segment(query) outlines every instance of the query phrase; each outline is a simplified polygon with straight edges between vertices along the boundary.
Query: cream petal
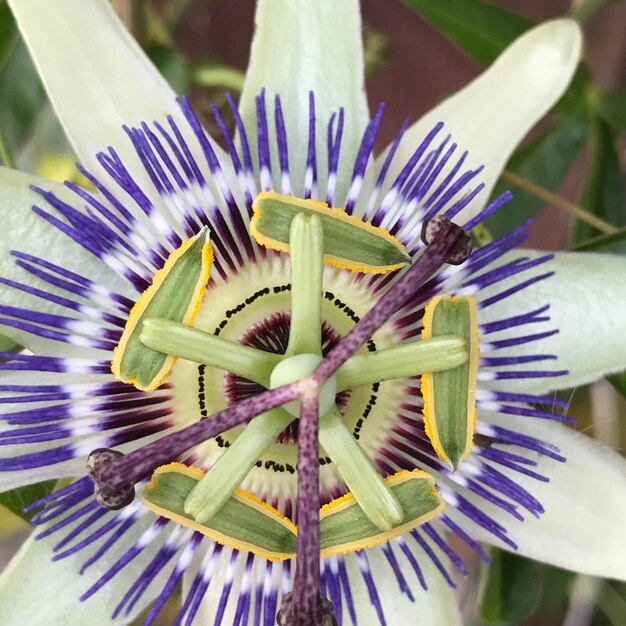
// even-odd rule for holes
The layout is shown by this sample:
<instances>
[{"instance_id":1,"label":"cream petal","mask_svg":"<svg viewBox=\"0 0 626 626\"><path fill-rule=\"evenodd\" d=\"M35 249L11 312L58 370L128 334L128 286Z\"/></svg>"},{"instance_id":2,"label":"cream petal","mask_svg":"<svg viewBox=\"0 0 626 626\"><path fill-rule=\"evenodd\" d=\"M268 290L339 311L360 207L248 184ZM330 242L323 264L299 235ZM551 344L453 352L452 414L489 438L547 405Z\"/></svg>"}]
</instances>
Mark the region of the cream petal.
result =
<instances>
[{"instance_id":1,"label":"cream petal","mask_svg":"<svg viewBox=\"0 0 626 626\"><path fill-rule=\"evenodd\" d=\"M24 173L0 167L0 184L3 201L0 213L5 232L9 234L0 238L0 275L4 278L36 286L46 291L66 296L65 292L35 279L15 263L16 259L9 254L12 249L33 255L74 271L98 283L129 296L129 286L118 276L96 257L82 248L31 210L34 204L45 208L46 204L40 195L29 188L34 185L53 192L61 199L71 205L77 205L76 196L63 185L55 183ZM59 305L0 283L1 301L3 305L28 308L41 312L81 317L80 313L74 314ZM49 351L51 346L59 348L59 343L12 328L4 327L1 332L36 353Z\"/></svg>"},{"instance_id":2,"label":"cream petal","mask_svg":"<svg viewBox=\"0 0 626 626\"><path fill-rule=\"evenodd\" d=\"M469 499L495 520L507 528L509 537L518 545L518 553L524 556L589 575L626 580L626 533L623 528L626 517L626 460L613 450L563 425L538 419L508 416L494 417L494 423L556 445L568 460L563 463L514 446L497 446L535 461L538 465L531 469L551 479L547 484L499 466L500 470L538 499L546 510L539 519L527 514L525 521L518 521L500 509L470 494ZM449 507L448 513L465 526L472 536L479 540L506 548L488 532L478 527L469 527L466 519Z\"/></svg>"},{"instance_id":3,"label":"cream petal","mask_svg":"<svg viewBox=\"0 0 626 626\"><path fill-rule=\"evenodd\" d=\"M131 144L122 128L124 124L136 126L143 121L163 120L167 114L172 114L195 156L202 162L202 154L175 101L175 94L122 24L107 0L64 0L61 5L45 0L9 0L10 5L55 109L70 141L82 163L95 172L101 170L93 155L113 145L125 164L138 180L145 182L149 180ZM218 153L223 156L222 151L216 146Z\"/></svg>"},{"instance_id":4,"label":"cream petal","mask_svg":"<svg viewBox=\"0 0 626 626\"><path fill-rule=\"evenodd\" d=\"M462 223L478 213L486 203L494 186L510 155L526 134L563 94L572 77L581 53L582 37L580 29L575 22L565 19L558 19L538 26L526 32L513 42L488 69L468 85L438 105L407 130L389 171L388 180L392 180L400 171L415 149L430 130L439 122L445 122L443 134L450 133L460 152L467 150L469 154L464 167L469 170L481 165L486 166L478 180L486 186L454 220ZM438 178L444 177L454 164L451 159ZM377 162L382 164L384 153Z\"/></svg>"},{"instance_id":5,"label":"cream petal","mask_svg":"<svg viewBox=\"0 0 626 626\"><path fill-rule=\"evenodd\" d=\"M79 575L80 566L108 539L107 535L90 545L88 549L56 562L51 561L53 547L60 538L53 536L35 541L33 536L25 542L18 553L0 576L0 593L3 599L0 603L0 623L5 625L30 624L45 624L49 626L104 626L130 623L157 594L164 582L165 573L159 574L129 616L113 620L111 616L124 594L142 571L146 568L163 539L157 539L90 598L82 603L79 598L102 574L106 567L126 553L137 540L151 518L136 524L115 542L115 546L99 564L87 569L83 575Z\"/></svg>"},{"instance_id":6,"label":"cream petal","mask_svg":"<svg viewBox=\"0 0 626 626\"><path fill-rule=\"evenodd\" d=\"M423 590L416 575L397 545L393 549L400 568L414 598L414 603L400 589L392 568L380 548L368 549L366 553L384 615L387 624L400 624L402 619L412 626L455 626L461 624L454 592L443 578L430 559L408 536L407 543L411 544L429 589ZM215 562L211 583L200 607L197 619L199 623L213 624L220 610L224 610L223 623L231 623L236 611L237 599L242 591L241 584L245 559L239 558L239 564L229 571L231 552L228 548L222 552ZM353 602L359 624L374 626L380 624L355 554L347 554L345 560ZM225 581L232 581L229 601L225 608L219 606ZM184 591L190 590L195 573L192 568L185 578ZM343 624L352 623L344 596L343 603ZM254 563L257 576L266 576L266 571L264 563ZM277 567L272 573L274 585L280 585ZM445 561L438 548L433 547L434 551ZM254 580L251 588L257 588Z\"/></svg>"},{"instance_id":7,"label":"cream petal","mask_svg":"<svg viewBox=\"0 0 626 626\"><path fill-rule=\"evenodd\" d=\"M255 35L239 109L248 127L256 128L256 111L255 98L264 87L267 95L271 137L274 133L274 94L280 94L291 151L290 168L296 191L302 190L308 141L309 115L309 91L315 92L316 112L316 138L318 165L321 171L325 171L327 160L326 127L332 113L343 107L346 113L341 155L343 166L338 175L338 195L345 194L355 157L363 131L368 121L368 111L364 86L363 52L360 11L357 0L346 0L332 4L302 0L260 0L257 7ZM250 137L255 145L257 137Z\"/></svg>"},{"instance_id":8,"label":"cream petal","mask_svg":"<svg viewBox=\"0 0 626 626\"><path fill-rule=\"evenodd\" d=\"M460 626L461 622L454 591L443 578L430 559L421 549L414 551L425 579L428 589L424 590L420 585L415 574L398 548L394 547L399 563L402 563L402 570L414 598L413 603L406 594L400 592L397 581L381 548L370 549L366 551L367 558L381 602L385 618L388 624L409 624L413 626ZM368 590L358 569L356 558L348 558L346 562L359 624L377 624L377 620ZM347 613L343 623L349 623ZM411 539L407 538L407 543L411 543ZM432 548L440 555L438 549Z\"/></svg>"},{"instance_id":9,"label":"cream petal","mask_svg":"<svg viewBox=\"0 0 626 626\"><path fill-rule=\"evenodd\" d=\"M498 383L498 387L539 393L581 385L598 379L608 374L626 369L626 291L625 286L626 258L617 255L561 252L556 254L554 259L534 271L511 278L481 292L481 300L496 292L503 291L534 275L554 270L554 276L533 285L480 312L480 323L516 315L549 304L550 321L541 324L532 329L533 333L558 328L559 334L538 341L498 351L498 355L552 354L558 357L556 361L541 362L534 367L538 369L568 370L569 374L564 376L516 381L510 380ZM523 250L507 256L508 260L522 255L534 258L545 253L529 250ZM521 329L516 334L521 336L527 334Z\"/></svg>"}]
</instances>

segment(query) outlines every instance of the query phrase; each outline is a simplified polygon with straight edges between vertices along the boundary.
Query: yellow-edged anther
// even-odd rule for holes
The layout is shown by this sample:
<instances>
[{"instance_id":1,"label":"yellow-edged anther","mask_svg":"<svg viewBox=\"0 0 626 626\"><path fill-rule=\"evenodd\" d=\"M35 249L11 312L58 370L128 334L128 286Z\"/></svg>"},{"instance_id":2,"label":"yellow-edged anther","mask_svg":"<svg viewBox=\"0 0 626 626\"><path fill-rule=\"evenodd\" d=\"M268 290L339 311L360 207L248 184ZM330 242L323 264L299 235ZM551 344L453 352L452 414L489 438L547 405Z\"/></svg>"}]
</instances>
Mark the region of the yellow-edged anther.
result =
<instances>
[{"instance_id":1,"label":"yellow-edged anther","mask_svg":"<svg viewBox=\"0 0 626 626\"><path fill-rule=\"evenodd\" d=\"M118 345L115 349L111 367L113 373L118 379L135 385L139 390L150 391L156 389L164 382L177 358L151 349L141 342L139 338L143 320L150 318L160 318L190 325L200 310L210 273L213 255L208 228L204 227L200 233L186 241L168 257L162 269L156 272L151 285L140 297L132 309Z\"/></svg>"},{"instance_id":2,"label":"yellow-edged anther","mask_svg":"<svg viewBox=\"0 0 626 626\"><path fill-rule=\"evenodd\" d=\"M320 514L320 537L321 557L325 557L354 551L382 544L409 531L441 514L445 508L445 503L435 487L434 478L429 474L420 470L400 472L384 480L400 502L404 515L402 522L388 531L382 531L371 523L351 493L337 499L322 507Z\"/></svg>"},{"instance_id":3,"label":"yellow-edged anther","mask_svg":"<svg viewBox=\"0 0 626 626\"><path fill-rule=\"evenodd\" d=\"M141 497L144 504L156 514L206 535L218 543L243 551L249 551L271 561L289 559L295 556L297 536L296 526L278 511L246 491L237 490L207 524L201 524L184 512L184 504L187 496L204 474L203 470L178 463L173 463L157 468L153 474L152 482L144 491Z\"/></svg>"},{"instance_id":4,"label":"yellow-edged anther","mask_svg":"<svg viewBox=\"0 0 626 626\"><path fill-rule=\"evenodd\" d=\"M243 551L248 551L272 561L290 559L296 557L297 527L277 510L245 491L237 490L220 510L204 525L183 512L187 496L204 474L203 470L178 463L173 463L155 469L151 482L141 496L144 505L158 515L206 535L218 543ZM420 470L402 471L384 480L401 503L404 516L401 523L389 531L382 531L371 523L351 493L329 503L320 510L320 533L321 557L341 554L384 543L434 518L445 510L445 503L435 487L434 477Z\"/></svg>"},{"instance_id":5,"label":"yellow-edged anther","mask_svg":"<svg viewBox=\"0 0 626 626\"><path fill-rule=\"evenodd\" d=\"M479 362L479 337L477 319L477 307L475 297L459 296L436 296L426 306L423 322L422 338L427 339L443 335L456 335L465 339L469 356L468 361L457 367L439 372L423 374L421 386L424 404L425 430L438 456L455 470L463 459L468 457L472 449L476 418L475 398L477 373Z\"/></svg>"},{"instance_id":6,"label":"yellow-edged anther","mask_svg":"<svg viewBox=\"0 0 626 626\"><path fill-rule=\"evenodd\" d=\"M272 191L260 193L253 202L254 213L250 225L250 232L258 243L272 249L288 252L291 220L299 213L314 214L320 218L323 230L324 262L328 264L358 272L384 273L396 270L410 263L410 257L402 243L385 230L371 225L337 208L331 208L324 202L302 199Z\"/></svg>"}]
</instances>

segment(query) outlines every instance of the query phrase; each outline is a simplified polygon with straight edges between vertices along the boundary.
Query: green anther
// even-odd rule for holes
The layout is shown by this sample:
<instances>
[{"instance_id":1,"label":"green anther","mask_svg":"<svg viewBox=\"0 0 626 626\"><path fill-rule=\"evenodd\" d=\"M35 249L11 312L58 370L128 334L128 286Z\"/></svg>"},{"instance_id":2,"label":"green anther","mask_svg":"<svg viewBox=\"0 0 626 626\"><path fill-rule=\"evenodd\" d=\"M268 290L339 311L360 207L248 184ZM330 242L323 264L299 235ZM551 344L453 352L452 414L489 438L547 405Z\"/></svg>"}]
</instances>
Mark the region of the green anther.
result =
<instances>
[{"instance_id":1,"label":"green anther","mask_svg":"<svg viewBox=\"0 0 626 626\"><path fill-rule=\"evenodd\" d=\"M251 421L205 475L199 481L194 487L185 501L184 512L200 523L206 524L211 518L219 512L234 492L238 489L249 472L268 447L274 442L276 438L294 419L290 413L281 409L277 409L258 416Z\"/></svg>"},{"instance_id":2,"label":"green anther","mask_svg":"<svg viewBox=\"0 0 626 626\"><path fill-rule=\"evenodd\" d=\"M151 318L145 320L140 335L141 342L153 350L224 370L268 387L271 373L283 356L245 346L179 323L161 319Z\"/></svg>"},{"instance_id":3,"label":"green anther","mask_svg":"<svg viewBox=\"0 0 626 626\"><path fill-rule=\"evenodd\" d=\"M479 362L479 342L477 321L476 302L472 296L437 296L430 301L426 307L424 316L422 337L426 340L443 335L457 334L465 338L469 357L465 363L457 367L443 371L423 374L421 388L424 401L424 416L425 430L438 456L456 470L460 462L469 455L472 449L476 418L475 396L477 371Z\"/></svg>"},{"instance_id":4,"label":"green anther","mask_svg":"<svg viewBox=\"0 0 626 626\"><path fill-rule=\"evenodd\" d=\"M321 310L323 259L323 234L321 220L317 215L307 215L299 212L291 223L289 239L289 251L291 267L291 315L289 337L286 356L305 353L321 354Z\"/></svg>"},{"instance_id":5,"label":"green anther","mask_svg":"<svg viewBox=\"0 0 626 626\"><path fill-rule=\"evenodd\" d=\"M320 443L337 468L341 476L371 524L381 531L388 531L403 521L403 513L401 504L387 485L357 441L345 425L338 409L335 407L322 417L319 424L319 435Z\"/></svg>"},{"instance_id":6,"label":"green anther","mask_svg":"<svg viewBox=\"0 0 626 626\"><path fill-rule=\"evenodd\" d=\"M141 390L150 391L159 387L168 375L175 361L174 356L153 350L144 345L139 338L144 321L149 318L161 318L190 325L199 311L205 293L213 257L208 228L204 228L197 235L182 243L180 247L170 254L162 268L154 275L152 283L137 301L130 314L118 345L114 351L111 367L113 373L119 380L133 384Z\"/></svg>"},{"instance_id":7,"label":"green anther","mask_svg":"<svg viewBox=\"0 0 626 626\"><path fill-rule=\"evenodd\" d=\"M259 244L281 251L289 251L290 228L292 221L297 214L316 215L322 221L324 262L340 267L362 272L383 273L396 270L410 263L410 257L402 244L385 230L371 225L354 216L349 215L340 209L332 208L320 201L302 199L270 191L260 193L253 203L254 214L250 224L250 232Z\"/></svg>"},{"instance_id":8,"label":"green anther","mask_svg":"<svg viewBox=\"0 0 626 626\"><path fill-rule=\"evenodd\" d=\"M272 389L300 380L307 378L315 369L319 363L323 360L322 357L314 354L299 354L285 359L278 364L271 374L270 385ZM336 379L333 375L323 384L319 391L319 414L323 415L329 411L335 404L335 398L337 391ZM294 416L299 416L300 412L300 401L296 400L285 405L284 408Z\"/></svg>"},{"instance_id":9,"label":"green anther","mask_svg":"<svg viewBox=\"0 0 626 626\"><path fill-rule=\"evenodd\" d=\"M430 339L424 339L377 351L373 353L353 355L337 372L337 389L341 391L362 385L426 373L443 371L463 365L468 359L467 342L462 336L446 335Z\"/></svg>"},{"instance_id":10,"label":"green anther","mask_svg":"<svg viewBox=\"0 0 626 626\"><path fill-rule=\"evenodd\" d=\"M152 484L145 489L142 495L142 502L152 511L185 527L190 528L209 536L212 540L239 550L252 552L270 560L279 560L292 557L296 549L296 529L292 522L268 505L263 503L251 494L239 490L233 494L207 524L202 524L188 515L184 509L185 501L203 474L202 470L177 463L160 467L154 472Z\"/></svg>"},{"instance_id":11,"label":"green anther","mask_svg":"<svg viewBox=\"0 0 626 626\"><path fill-rule=\"evenodd\" d=\"M400 503L403 514L401 522L389 531L382 532L373 525L354 497L350 494L332 502L322 508L320 516L320 545L322 557L345 553L381 544L401 535L434 518L444 510L445 506L440 494L435 489L433 477L417 469L411 472L405 471L385 479L385 483Z\"/></svg>"}]
</instances>

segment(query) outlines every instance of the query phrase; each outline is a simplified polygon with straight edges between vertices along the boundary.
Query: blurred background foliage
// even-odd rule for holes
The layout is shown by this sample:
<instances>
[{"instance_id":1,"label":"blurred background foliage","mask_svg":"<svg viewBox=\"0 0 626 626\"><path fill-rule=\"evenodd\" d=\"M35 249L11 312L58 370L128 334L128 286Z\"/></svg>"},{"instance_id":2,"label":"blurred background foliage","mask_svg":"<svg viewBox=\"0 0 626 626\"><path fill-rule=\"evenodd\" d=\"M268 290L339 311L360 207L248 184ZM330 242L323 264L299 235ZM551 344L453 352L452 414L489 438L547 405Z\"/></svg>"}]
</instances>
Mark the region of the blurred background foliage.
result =
<instances>
[{"instance_id":1,"label":"blurred background foliage","mask_svg":"<svg viewBox=\"0 0 626 626\"><path fill-rule=\"evenodd\" d=\"M529 243L535 247L626 254L625 172L626 156L626 4L615 0L502 0L492 3L475 0L363 0L365 54L370 106L383 99L388 105L379 147L384 147L407 113L414 119L449 93L457 89L492 62L513 39L537 22L566 14L575 17L585 29L586 54L567 93L510 160L495 193L508 186L516 196L506 210L493 217L479 234L484 242L533 216L538 218ZM175 90L190 95L196 111L207 113L211 103L224 108L227 91L236 96L241 89L253 27L254 3L248 0L112 0L122 19ZM515 625L616 626L626 625L626 585L575 574L529 561L503 551L491 550L492 567L476 565L459 590L467 624L501 626ZM50 105L6 3L0 0L0 155L1 163L56 180L70 179L83 184L74 166L75 158ZM579 428L621 451L626 440L626 372L567 395ZM0 566L6 561L29 529L23 507L54 488L54 483L44 483L0 495ZM176 598L159 617L161 625L172 624L176 609ZM16 350L20 347L0 337L0 351Z\"/></svg>"}]
</instances>

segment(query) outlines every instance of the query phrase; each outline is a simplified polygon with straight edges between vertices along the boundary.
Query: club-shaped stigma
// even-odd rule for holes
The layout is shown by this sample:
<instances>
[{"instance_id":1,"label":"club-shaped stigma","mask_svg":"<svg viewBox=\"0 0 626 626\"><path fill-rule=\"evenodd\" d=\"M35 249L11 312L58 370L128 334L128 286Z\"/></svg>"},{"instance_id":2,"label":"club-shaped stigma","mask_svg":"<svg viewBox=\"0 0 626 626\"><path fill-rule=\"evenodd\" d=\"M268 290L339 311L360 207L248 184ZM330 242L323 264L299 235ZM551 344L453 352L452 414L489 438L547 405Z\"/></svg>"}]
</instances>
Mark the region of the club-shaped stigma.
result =
<instances>
[{"instance_id":1,"label":"club-shaped stigma","mask_svg":"<svg viewBox=\"0 0 626 626\"><path fill-rule=\"evenodd\" d=\"M134 500L135 494L135 485L133 481L128 481L121 483L118 481L109 481L105 471L111 462L124 456L122 452L105 448L101 448L92 451L88 458L87 465L87 470L88 474L93 480L95 488L94 494L97 501L103 506L112 510L117 510L123 508L128 505Z\"/></svg>"}]
</instances>

